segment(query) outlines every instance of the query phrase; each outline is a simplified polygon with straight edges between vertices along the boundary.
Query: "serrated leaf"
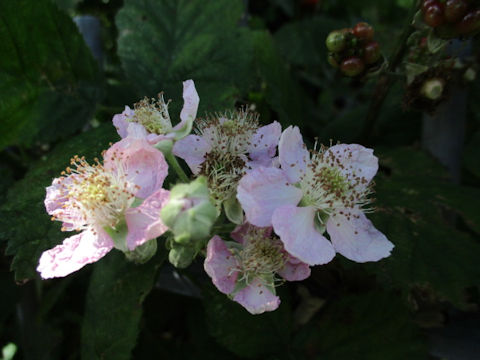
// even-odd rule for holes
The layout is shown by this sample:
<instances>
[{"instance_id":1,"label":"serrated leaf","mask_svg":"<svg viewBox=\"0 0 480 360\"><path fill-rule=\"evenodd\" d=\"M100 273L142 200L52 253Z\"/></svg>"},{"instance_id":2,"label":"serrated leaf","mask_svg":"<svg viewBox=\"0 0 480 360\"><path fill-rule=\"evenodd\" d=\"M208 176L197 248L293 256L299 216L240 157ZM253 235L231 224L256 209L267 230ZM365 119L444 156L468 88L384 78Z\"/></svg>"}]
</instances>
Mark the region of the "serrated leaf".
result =
<instances>
[{"instance_id":1,"label":"serrated leaf","mask_svg":"<svg viewBox=\"0 0 480 360\"><path fill-rule=\"evenodd\" d=\"M237 303L234 302L225 295L212 288L208 288L204 293L204 305L206 310L207 322L210 334L221 344L229 350L241 357L252 358L262 355L268 355L287 350L290 339L291 325L291 316L288 304L281 304L279 308L275 311L258 315L252 315ZM284 296L282 300L286 300Z\"/></svg>"},{"instance_id":2,"label":"serrated leaf","mask_svg":"<svg viewBox=\"0 0 480 360\"><path fill-rule=\"evenodd\" d=\"M393 360L414 359L426 359L426 347L419 335L418 331L412 322L407 308L396 294L385 292L373 292L360 295L346 295L329 303L320 315L297 335L294 345L322 360L378 360L389 359Z\"/></svg>"},{"instance_id":3,"label":"serrated leaf","mask_svg":"<svg viewBox=\"0 0 480 360\"><path fill-rule=\"evenodd\" d=\"M142 303L153 287L158 269L166 258L166 251L162 245L154 258L141 266L127 261L124 255L118 251L113 251L96 264L91 278L87 296L87 301L82 330L82 359L89 360L99 359L104 360L128 360L136 343L142 311Z\"/></svg>"},{"instance_id":4,"label":"serrated leaf","mask_svg":"<svg viewBox=\"0 0 480 360\"><path fill-rule=\"evenodd\" d=\"M478 197L480 193L477 189L462 187L450 183L443 167L423 152L410 149L397 149L380 156L381 162L392 174L388 177L379 177L376 181L377 212L370 217L375 224L395 245L392 255L378 263L368 265L375 269L382 279L396 286L400 286L408 290L414 285L431 285L437 293L459 306L465 304L465 287L479 284L480 270L478 263L480 256L480 245L472 236L456 227L455 214L463 216L467 222L474 224L480 220L471 199ZM461 194L463 203L458 199ZM477 225L471 228L476 230Z\"/></svg>"},{"instance_id":5,"label":"serrated leaf","mask_svg":"<svg viewBox=\"0 0 480 360\"><path fill-rule=\"evenodd\" d=\"M0 91L3 95L0 101L0 118L2 122L2 132L0 136L0 150L8 145L29 144L34 140L50 141L72 133L84 125L94 113L96 103L101 94L101 78L98 66L71 19L48 0L29 1L25 0L6 0L1 2L0 13Z\"/></svg>"},{"instance_id":6,"label":"serrated leaf","mask_svg":"<svg viewBox=\"0 0 480 360\"><path fill-rule=\"evenodd\" d=\"M44 208L45 188L51 184L53 178L58 177L60 173L69 163L69 159L74 155L84 155L89 159L100 155L102 150L108 148L108 143L117 137L113 126L108 124L82 134L60 144L49 154L35 164L27 173L24 178L13 185L8 191L6 200L0 208L0 239L8 240L7 255L14 256L11 268L15 271L15 277L18 282L35 276L35 270L39 257L43 251L61 242L61 240L71 235L60 231L60 223L51 221Z\"/></svg>"},{"instance_id":7,"label":"serrated leaf","mask_svg":"<svg viewBox=\"0 0 480 360\"><path fill-rule=\"evenodd\" d=\"M117 16L116 21L119 31L118 52L127 75L135 85L140 96L153 96L163 90L169 98L180 98L181 82L187 79L193 79L200 97L199 115L203 115L204 111L219 111L234 104L239 89L248 77L248 66L251 62L247 29L241 29L238 25L243 13L242 1L236 0L220 0L207 2L200 0L127 0ZM171 103L178 109L181 104Z\"/></svg>"},{"instance_id":8,"label":"serrated leaf","mask_svg":"<svg viewBox=\"0 0 480 360\"><path fill-rule=\"evenodd\" d=\"M264 83L266 98L267 101L274 111L278 113L280 123L285 127L292 124L299 124L303 123L308 113L308 107L307 98L302 89L292 76L287 65L280 56L272 37L268 32L262 31L253 32L255 55L255 62L261 79Z\"/></svg>"}]
</instances>

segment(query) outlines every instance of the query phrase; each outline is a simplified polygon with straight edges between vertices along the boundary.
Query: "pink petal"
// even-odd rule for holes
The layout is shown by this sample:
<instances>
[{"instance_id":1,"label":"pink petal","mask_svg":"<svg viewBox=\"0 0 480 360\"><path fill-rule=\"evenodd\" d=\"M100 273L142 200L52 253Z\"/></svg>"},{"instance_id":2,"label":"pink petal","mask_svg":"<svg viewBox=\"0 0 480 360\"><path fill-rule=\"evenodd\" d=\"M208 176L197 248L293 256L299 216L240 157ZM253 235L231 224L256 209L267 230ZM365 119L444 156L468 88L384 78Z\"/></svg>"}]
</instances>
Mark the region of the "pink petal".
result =
<instances>
[{"instance_id":1,"label":"pink petal","mask_svg":"<svg viewBox=\"0 0 480 360\"><path fill-rule=\"evenodd\" d=\"M164 180L168 173L168 166L161 151L158 150L149 144L146 140L140 139L133 139L128 137L116 143L105 152L104 157L104 165L106 169L117 170L122 167L127 175L127 179L140 187L138 191L135 195L140 198L146 198L161 188Z\"/></svg>"},{"instance_id":2,"label":"pink petal","mask_svg":"<svg viewBox=\"0 0 480 360\"><path fill-rule=\"evenodd\" d=\"M252 225L247 222L243 223L245 224L239 225L230 233L231 238L235 240L241 244L243 244L244 240L244 237L251 228L255 228L256 227ZM267 227L263 228L264 232L263 236L267 238L271 235L272 231L272 227Z\"/></svg>"},{"instance_id":3,"label":"pink petal","mask_svg":"<svg viewBox=\"0 0 480 360\"><path fill-rule=\"evenodd\" d=\"M138 207L128 209L125 215L128 231L126 240L128 249L132 250L148 241L161 235L168 230L168 227L163 224L160 218L160 210L165 206L169 199L170 192L167 190L161 189L151 195Z\"/></svg>"},{"instance_id":4,"label":"pink petal","mask_svg":"<svg viewBox=\"0 0 480 360\"><path fill-rule=\"evenodd\" d=\"M193 121L196 117L196 116L200 100L194 84L193 80L187 80L183 82L183 94L184 104L180 114L181 123L186 122L190 117ZM180 124L175 127L181 128L182 126L178 127Z\"/></svg>"},{"instance_id":5,"label":"pink petal","mask_svg":"<svg viewBox=\"0 0 480 360\"><path fill-rule=\"evenodd\" d=\"M127 106L125 106L125 110L120 114L118 114L114 115L113 120L113 124L117 130L117 131L121 138L123 138L127 137L127 130L129 122L128 123L127 118L129 118L133 117L134 113L134 111Z\"/></svg>"},{"instance_id":6,"label":"pink petal","mask_svg":"<svg viewBox=\"0 0 480 360\"><path fill-rule=\"evenodd\" d=\"M289 182L293 184L298 182L303 174L305 174L307 163L309 160L309 153L304 143L298 127L290 126L282 133L279 144L279 158L282 169L284 170Z\"/></svg>"},{"instance_id":7,"label":"pink petal","mask_svg":"<svg viewBox=\"0 0 480 360\"><path fill-rule=\"evenodd\" d=\"M276 168L262 168L254 169L240 180L237 191L237 197L245 212L247 221L252 224L260 227L271 226L271 218L274 210L281 206L290 204L295 205L302 199L302 191L289 183L283 171Z\"/></svg>"},{"instance_id":8,"label":"pink petal","mask_svg":"<svg viewBox=\"0 0 480 360\"><path fill-rule=\"evenodd\" d=\"M278 270L278 274L288 281L300 281L305 279L309 277L311 273L310 268L308 264L304 263L293 257L291 257L291 260L288 260L285 265L284 268L279 271Z\"/></svg>"},{"instance_id":9,"label":"pink petal","mask_svg":"<svg viewBox=\"0 0 480 360\"><path fill-rule=\"evenodd\" d=\"M332 260L335 255L334 249L331 243L317 231L314 225L314 219L316 211L313 207L296 207L291 205L287 205L278 209L273 213L272 222L275 231L283 243L286 251L293 256L310 265L314 265L325 264Z\"/></svg>"},{"instance_id":10,"label":"pink petal","mask_svg":"<svg viewBox=\"0 0 480 360\"><path fill-rule=\"evenodd\" d=\"M326 153L325 159L329 159L328 153L332 153L335 159L339 161L342 166L341 171L348 179L352 180L356 177L363 177L368 184L373 178L378 170L378 158L373 155L373 150L357 144L339 144L329 148ZM337 165L336 161L331 164L336 167Z\"/></svg>"},{"instance_id":11,"label":"pink petal","mask_svg":"<svg viewBox=\"0 0 480 360\"><path fill-rule=\"evenodd\" d=\"M242 306L252 314L259 314L277 309L280 303L280 298L272 293L257 277L246 287L236 293L233 299L235 301L242 305Z\"/></svg>"},{"instance_id":12,"label":"pink petal","mask_svg":"<svg viewBox=\"0 0 480 360\"><path fill-rule=\"evenodd\" d=\"M376 261L389 256L394 246L383 234L374 227L370 220L368 220L361 210L355 209L343 209L341 214L339 210L331 216L327 222L327 230L336 251L351 260L358 262Z\"/></svg>"},{"instance_id":13,"label":"pink petal","mask_svg":"<svg viewBox=\"0 0 480 360\"><path fill-rule=\"evenodd\" d=\"M192 172L192 173L197 174L200 169L199 165L203 163L205 159L205 155L211 150L211 145L206 142L202 137L195 135L189 135L184 138L176 142L173 148L173 154L185 160Z\"/></svg>"},{"instance_id":14,"label":"pink petal","mask_svg":"<svg viewBox=\"0 0 480 360\"><path fill-rule=\"evenodd\" d=\"M143 125L137 123L131 122L129 122L127 127L127 131L128 137L132 138L141 139L146 139L149 133L148 132Z\"/></svg>"},{"instance_id":15,"label":"pink petal","mask_svg":"<svg viewBox=\"0 0 480 360\"><path fill-rule=\"evenodd\" d=\"M268 125L262 127L258 129L251 139L251 143L248 149L249 156L252 160L256 161L260 161L264 160L271 161L272 156L275 156L276 150L281 134L281 125L276 121Z\"/></svg>"},{"instance_id":16,"label":"pink petal","mask_svg":"<svg viewBox=\"0 0 480 360\"><path fill-rule=\"evenodd\" d=\"M238 264L234 256L220 237L217 235L211 238L207 246L207 256L204 263L204 268L206 272L212 279L212 281L219 291L225 294L233 293L238 275L238 271L234 271Z\"/></svg>"},{"instance_id":17,"label":"pink petal","mask_svg":"<svg viewBox=\"0 0 480 360\"><path fill-rule=\"evenodd\" d=\"M102 229L98 230L88 229L78 234L65 239L63 243L51 249L46 251L41 255L37 269L43 279L66 276L78 270L87 264L92 263L97 261L107 254L113 247L113 242L107 234Z\"/></svg>"}]
</instances>

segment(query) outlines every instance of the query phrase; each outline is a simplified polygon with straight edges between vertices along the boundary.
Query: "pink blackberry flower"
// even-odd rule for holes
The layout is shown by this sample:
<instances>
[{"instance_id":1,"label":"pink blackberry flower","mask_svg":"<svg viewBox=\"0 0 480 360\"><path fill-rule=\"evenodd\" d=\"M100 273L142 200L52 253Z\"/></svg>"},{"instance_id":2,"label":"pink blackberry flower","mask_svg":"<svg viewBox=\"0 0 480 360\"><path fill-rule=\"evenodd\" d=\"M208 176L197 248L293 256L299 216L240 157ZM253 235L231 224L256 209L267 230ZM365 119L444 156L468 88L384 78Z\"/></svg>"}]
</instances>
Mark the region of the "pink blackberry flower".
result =
<instances>
[{"instance_id":1,"label":"pink blackberry flower","mask_svg":"<svg viewBox=\"0 0 480 360\"><path fill-rule=\"evenodd\" d=\"M309 153L305 146L298 127L289 127L283 132L279 144L279 160L282 168L259 168L246 175L239 183L237 198L245 211L247 221L257 226L273 226L288 252L309 265L325 264L331 260L337 252L350 259L357 262L377 261L389 255L394 246L365 216L371 201L369 196L372 192L372 180L378 169L378 160L373 154L372 150L356 144L341 144ZM331 242L322 235L327 229Z\"/></svg>"},{"instance_id":2,"label":"pink blackberry flower","mask_svg":"<svg viewBox=\"0 0 480 360\"><path fill-rule=\"evenodd\" d=\"M160 221L159 212L169 199L169 192L161 188L168 171L168 167L161 152L148 144L146 140L126 138L112 146L105 152L103 166L97 158L94 164L90 164L82 157L75 156L71 161L71 165L46 190L45 206L52 219L63 222L62 231L76 231L81 232L65 239L62 244L44 252L40 258L37 270L44 279L65 276L103 257L114 247L126 252L132 250L150 240L159 236L167 230L166 226ZM139 207L133 207L135 199L145 199Z\"/></svg>"},{"instance_id":3,"label":"pink blackberry flower","mask_svg":"<svg viewBox=\"0 0 480 360\"><path fill-rule=\"evenodd\" d=\"M225 242L218 236L214 236L207 245L207 255L204 265L205 270L219 291L229 296L248 310L251 314L258 314L268 311L273 311L279 306L280 300L275 291L276 284L280 281L299 281L310 277L310 269L308 265L300 261L286 252L280 240L272 234L272 228L260 228L245 224L237 227L230 235L235 241Z\"/></svg>"},{"instance_id":4,"label":"pink blackberry flower","mask_svg":"<svg viewBox=\"0 0 480 360\"><path fill-rule=\"evenodd\" d=\"M251 169L261 166L272 166L276 152L276 148L281 134L281 126L277 121L268 125L259 127L258 115L243 109L196 120L195 135L190 135L176 142L173 148L173 154L185 160L194 175L204 175L208 180L208 186L213 201L217 207L229 199L235 200L236 190L240 178Z\"/></svg>"},{"instance_id":5,"label":"pink blackberry flower","mask_svg":"<svg viewBox=\"0 0 480 360\"><path fill-rule=\"evenodd\" d=\"M163 140L177 140L186 136L190 131L198 109L199 102L199 98L192 80L183 81L183 93L184 105L180 114L180 121L177 125L173 127L168 110L168 102L164 101L163 94L159 94L158 100L145 98L136 104L133 110L127 106L123 112L113 117L113 123L116 128L119 135L123 138L130 136L146 138L149 143L154 145Z\"/></svg>"}]
</instances>

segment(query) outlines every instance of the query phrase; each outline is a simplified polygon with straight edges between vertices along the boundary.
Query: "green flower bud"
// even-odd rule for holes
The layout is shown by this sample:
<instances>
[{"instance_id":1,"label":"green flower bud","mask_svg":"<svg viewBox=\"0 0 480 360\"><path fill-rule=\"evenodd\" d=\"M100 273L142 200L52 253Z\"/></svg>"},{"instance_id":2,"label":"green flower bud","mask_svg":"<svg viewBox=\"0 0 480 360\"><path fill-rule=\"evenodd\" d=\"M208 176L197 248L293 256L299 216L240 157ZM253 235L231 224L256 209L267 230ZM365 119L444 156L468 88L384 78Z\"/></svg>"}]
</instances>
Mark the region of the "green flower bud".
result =
<instances>
[{"instance_id":1,"label":"green flower bud","mask_svg":"<svg viewBox=\"0 0 480 360\"><path fill-rule=\"evenodd\" d=\"M210 230L218 215L217 209L210 201L206 177L200 177L189 184L179 184L173 187L170 193L170 199L167 205L161 211L160 215L164 224L169 227L174 237L174 241L182 244L186 244L204 239L210 235Z\"/></svg>"},{"instance_id":2,"label":"green flower bud","mask_svg":"<svg viewBox=\"0 0 480 360\"><path fill-rule=\"evenodd\" d=\"M198 253L198 249L194 246L185 245L172 242L171 247L169 254L169 260L171 264L178 268L185 268L189 266Z\"/></svg>"},{"instance_id":3,"label":"green flower bud","mask_svg":"<svg viewBox=\"0 0 480 360\"><path fill-rule=\"evenodd\" d=\"M157 250L157 239L152 239L141 245L137 247L132 251L125 251L125 255L128 260L138 264L143 264L149 261L155 254Z\"/></svg>"}]
</instances>

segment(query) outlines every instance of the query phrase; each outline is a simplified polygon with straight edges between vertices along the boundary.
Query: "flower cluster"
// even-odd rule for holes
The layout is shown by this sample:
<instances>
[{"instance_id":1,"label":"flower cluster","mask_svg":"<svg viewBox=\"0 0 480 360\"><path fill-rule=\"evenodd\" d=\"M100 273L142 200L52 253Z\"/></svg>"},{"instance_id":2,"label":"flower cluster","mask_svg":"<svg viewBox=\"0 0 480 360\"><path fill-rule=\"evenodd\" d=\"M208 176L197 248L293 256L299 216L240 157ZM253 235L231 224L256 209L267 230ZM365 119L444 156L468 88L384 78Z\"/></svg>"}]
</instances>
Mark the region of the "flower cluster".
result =
<instances>
[{"instance_id":1,"label":"flower cluster","mask_svg":"<svg viewBox=\"0 0 480 360\"><path fill-rule=\"evenodd\" d=\"M42 255L37 269L43 279L65 276L101 258L114 248L124 252L128 260L147 262L156 250L156 238L162 235L172 264L180 268L186 267L200 254L206 254L204 269L219 290L254 314L275 310L281 304L275 288L286 281L302 281L310 276L311 266L329 263L337 252L355 262L377 261L390 255L393 245L365 216L371 209L372 180L378 169L378 161L372 150L356 144L307 149L298 128L290 126L283 131L278 121L261 127L258 115L244 108L197 118L199 98L192 80L184 81L184 104L178 125L172 126L167 103L160 94L157 100L144 99L113 118L113 123L122 139L103 153L103 161L96 159L90 165L84 157L74 156L69 167L47 189L45 206L52 219L63 222L62 231L79 231ZM169 169L173 169L182 181L167 190L162 187ZM184 160L191 172L190 180L176 158Z\"/></svg>"}]
</instances>

